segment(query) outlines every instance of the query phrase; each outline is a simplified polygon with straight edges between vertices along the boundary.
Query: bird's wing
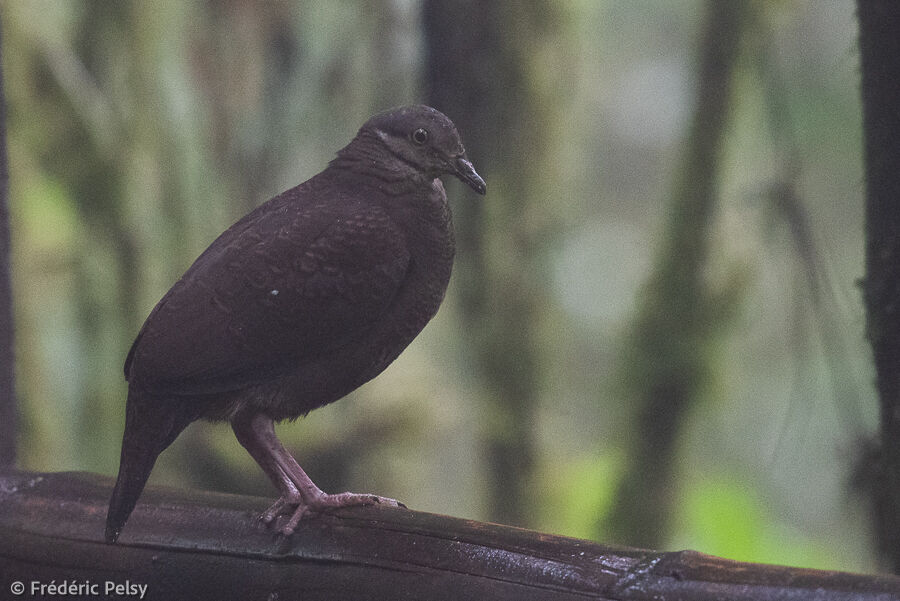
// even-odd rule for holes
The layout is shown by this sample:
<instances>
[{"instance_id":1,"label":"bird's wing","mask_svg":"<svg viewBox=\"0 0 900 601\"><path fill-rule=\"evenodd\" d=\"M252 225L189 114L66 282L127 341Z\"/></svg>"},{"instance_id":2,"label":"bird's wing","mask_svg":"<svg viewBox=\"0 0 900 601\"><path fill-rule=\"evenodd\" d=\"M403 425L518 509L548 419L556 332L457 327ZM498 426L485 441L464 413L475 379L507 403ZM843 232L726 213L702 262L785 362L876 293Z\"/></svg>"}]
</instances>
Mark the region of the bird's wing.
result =
<instances>
[{"instance_id":1,"label":"bird's wing","mask_svg":"<svg viewBox=\"0 0 900 601\"><path fill-rule=\"evenodd\" d=\"M404 236L384 211L374 205L331 194L327 202L314 199L301 189L291 198L276 197L231 227L208 248L156 306L135 341L125 364L126 376L133 386L164 393L192 395L238 390L266 380L360 339L386 311L403 283L410 261Z\"/></svg>"}]
</instances>

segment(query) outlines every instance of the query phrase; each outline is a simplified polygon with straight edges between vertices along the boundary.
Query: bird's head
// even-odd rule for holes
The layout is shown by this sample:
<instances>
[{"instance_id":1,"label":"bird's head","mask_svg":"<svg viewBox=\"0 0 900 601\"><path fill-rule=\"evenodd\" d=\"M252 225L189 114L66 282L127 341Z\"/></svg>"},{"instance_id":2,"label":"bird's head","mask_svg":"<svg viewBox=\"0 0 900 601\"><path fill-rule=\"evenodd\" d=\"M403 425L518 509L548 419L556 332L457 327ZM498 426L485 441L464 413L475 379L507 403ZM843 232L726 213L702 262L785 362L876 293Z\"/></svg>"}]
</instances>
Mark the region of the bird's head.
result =
<instances>
[{"instance_id":1,"label":"bird's head","mask_svg":"<svg viewBox=\"0 0 900 601\"><path fill-rule=\"evenodd\" d=\"M424 105L414 105L389 110L374 116L365 123L361 130L375 135L394 156L431 178L446 174L454 175L481 195L485 194L486 185L469 160L456 128L449 118L435 109Z\"/></svg>"}]
</instances>

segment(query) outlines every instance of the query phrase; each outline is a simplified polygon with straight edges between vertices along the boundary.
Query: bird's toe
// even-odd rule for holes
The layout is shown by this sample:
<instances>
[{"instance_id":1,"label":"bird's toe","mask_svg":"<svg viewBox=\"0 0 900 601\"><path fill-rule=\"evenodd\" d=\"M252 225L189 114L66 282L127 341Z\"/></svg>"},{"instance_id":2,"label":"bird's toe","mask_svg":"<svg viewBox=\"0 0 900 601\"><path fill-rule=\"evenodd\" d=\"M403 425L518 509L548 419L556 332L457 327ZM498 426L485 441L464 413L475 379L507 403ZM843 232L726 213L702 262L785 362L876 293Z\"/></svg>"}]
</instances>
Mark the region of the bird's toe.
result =
<instances>
[{"instance_id":1,"label":"bird's toe","mask_svg":"<svg viewBox=\"0 0 900 601\"><path fill-rule=\"evenodd\" d=\"M384 505L394 507L401 507L405 508L406 506L394 499L371 494L364 494L346 492L338 494L325 495L315 500L314 504L317 509L325 510L329 509L352 506Z\"/></svg>"},{"instance_id":2,"label":"bird's toe","mask_svg":"<svg viewBox=\"0 0 900 601\"><path fill-rule=\"evenodd\" d=\"M299 495L283 495L265 511L258 516L258 521L267 526L271 526L276 522L278 518L290 512L296 513L296 508L303 503Z\"/></svg>"}]
</instances>

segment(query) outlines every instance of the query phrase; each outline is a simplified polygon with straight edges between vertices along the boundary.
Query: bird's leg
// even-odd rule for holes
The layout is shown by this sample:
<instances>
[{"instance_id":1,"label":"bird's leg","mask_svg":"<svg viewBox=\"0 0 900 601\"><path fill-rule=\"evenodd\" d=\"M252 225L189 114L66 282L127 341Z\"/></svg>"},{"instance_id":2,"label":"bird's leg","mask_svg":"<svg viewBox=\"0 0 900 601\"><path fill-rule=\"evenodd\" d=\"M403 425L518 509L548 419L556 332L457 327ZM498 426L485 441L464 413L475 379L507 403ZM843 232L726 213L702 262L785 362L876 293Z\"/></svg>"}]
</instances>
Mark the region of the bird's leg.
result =
<instances>
[{"instance_id":1,"label":"bird's leg","mask_svg":"<svg viewBox=\"0 0 900 601\"><path fill-rule=\"evenodd\" d=\"M259 437L254 431L253 419L240 416L232 421L232 427L237 439L258 464L280 492L282 496L271 506L258 517L264 524L270 524L284 511L285 507L292 507L301 501L301 496L293 482L274 460L273 456L265 446L260 443Z\"/></svg>"},{"instance_id":2,"label":"bird's leg","mask_svg":"<svg viewBox=\"0 0 900 601\"><path fill-rule=\"evenodd\" d=\"M288 476L296 486L302 499L302 503L297 504L293 514L290 519L281 530L284 534L292 533L301 519L308 513L325 511L342 507L361 505L370 505L379 504L397 507L406 507L397 500L376 495L347 492L332 494L325 493L315 485L289 452L285 449L275 435L273 427L271 435L274 443L273 452L279 466Z\"/></svg>"},{"instance_id":3,"label":"bird's leg","mask_svg":"<svg viewBox=\"0 0 900 601\"><path fill-rule=\"evenodd\" d=\"M261 518L268 524L289 507L294 507L292 516L280 531L285 534L292 533L299 521L308 513L349 506L379 504L406 507L396 500L375 495L345 492L338 494L327 494L316 486L292 456L283 446L275 434L273 420L264 414L257 414L244 418L238 418L231 423L238 439L282 492L282 497Z\"/></svg>"}]
</instances>

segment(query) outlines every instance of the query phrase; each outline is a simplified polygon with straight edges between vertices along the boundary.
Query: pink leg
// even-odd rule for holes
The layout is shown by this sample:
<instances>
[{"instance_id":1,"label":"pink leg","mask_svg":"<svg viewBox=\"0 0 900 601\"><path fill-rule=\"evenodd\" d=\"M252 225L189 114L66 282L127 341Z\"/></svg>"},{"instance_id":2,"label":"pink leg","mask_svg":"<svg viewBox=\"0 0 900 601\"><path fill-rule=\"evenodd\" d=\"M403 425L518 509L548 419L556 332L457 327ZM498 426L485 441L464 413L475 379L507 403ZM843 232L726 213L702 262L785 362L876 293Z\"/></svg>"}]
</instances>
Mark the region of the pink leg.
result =
<instances>
[{"instance_id":1,"label":"pink leg","mask_svg":"<svg viewBox=\"0 0 900 601\"><path fill-rule=\"evenodd\" d=\"M283 496L260 517L266 523L271 523L280 515L294 509L287 523L280 529L283 534L291 534L301 519L308 514L346 506L379 504L406 507L396 500L369 494L359 494L346 492L338 494L328 494L319 489L280 442L275 434L273 420L263 414L254 414L248 418L241 416L231 423L236 437L281 492Z\"/></svg>"},{"instance_id":2,"label":"pink leg","mask_svg":"<svg viewBox=\"0 0 900 601\"><path fill-rule=\"evenodd\" d=\"M263 470L282 495L275 503L259 516L260 520L266 524L272 523L283 510L285 506L291 506L301 500L299 492L293 482L278 465L264 446L260 444L258 438L253 431L252 420L239 418L232 423L232 427L237 439Z\"/></svg>"}]
</instances>

